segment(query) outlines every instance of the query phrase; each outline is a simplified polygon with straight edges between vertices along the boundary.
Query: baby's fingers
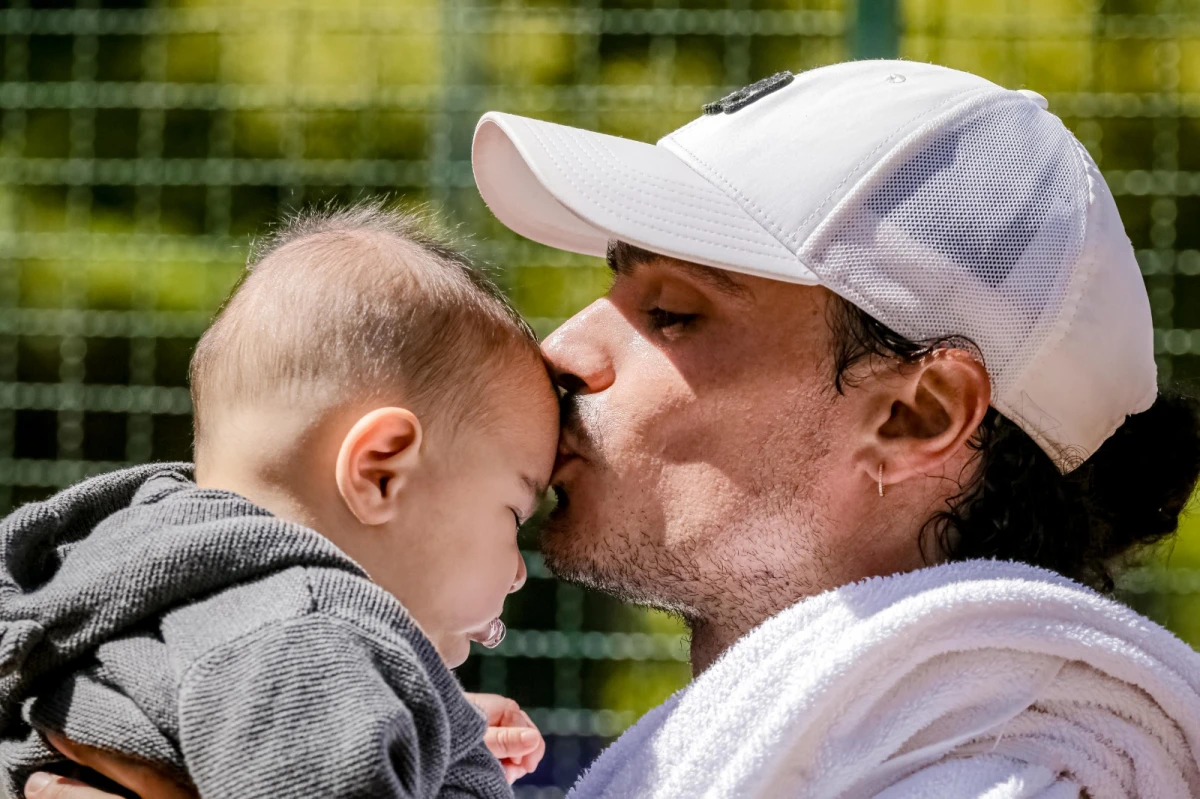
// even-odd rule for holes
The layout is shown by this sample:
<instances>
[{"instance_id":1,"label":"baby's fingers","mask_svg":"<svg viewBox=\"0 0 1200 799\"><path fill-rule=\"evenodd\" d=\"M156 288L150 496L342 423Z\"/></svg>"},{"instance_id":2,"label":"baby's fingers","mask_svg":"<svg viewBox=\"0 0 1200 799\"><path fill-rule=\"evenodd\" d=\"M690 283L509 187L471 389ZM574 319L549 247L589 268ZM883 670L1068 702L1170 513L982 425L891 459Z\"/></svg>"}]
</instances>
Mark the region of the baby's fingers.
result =
<instances>
[{"instance_id":1,"label":"baby's fingers","mask_svg":"<svg viewBox=\"0 0 1200 799\"><path fill-rule=\"evenodd\" d=\"M506 781L511 785L526 775L528 772L521 767L509 764L502 764L505 774Z\"/></svg>"},{"instance_id":2,"label":"baby's fingers","mask_svg":"<svg viewBox=\"0 0 1200 799\"><path fill-rule=\"evenodd\" d=\"M531 773L536 770L546 751L546 744L544 739L538 731L537 734L537 744L521 758L519 764L526 772ZM530 718L522 710L521 715L531 731L536 731L537 729Z\"/></svg>"},{"instance_id":3,"label":"baby's fingers","mask_svg":"<svg viewBox=\"0 0 1200 799\"><path fill-rule=\"evenodd\" d=\"M91 768L122 786L131 790L143 799L196 799L197 795L193 789L181 785L171 777L162 773L155 766L123 755L74 742L49 732L46 737L51 745L71 760ZM62 797L78 796L82 799L84 794L62 792Z\"/></svg>"},{"instance_id":4,"label":"baby's fingers","mask_svg":"<svg viewBox=\"0 0 1200 799\"><path fill-rule=\"evenodd\" d=\"M88 786L84 783L64 777L47 773L36 773L27 780L24 789L25 799L119 799L119 797Z\"/></svg>"},{"instance_id":5,"label":"baby's fingers","mask_svg":"<svg viewBox=\"0 0 1200 799\"><path fill-rule=\"evenodd\" d=\"M485 734L485 743L489 751L499 760L518 760L524 756L536 750L541 743L541 737L536 729L512 727L489 727Z\"/></svg>"}]
</instances>

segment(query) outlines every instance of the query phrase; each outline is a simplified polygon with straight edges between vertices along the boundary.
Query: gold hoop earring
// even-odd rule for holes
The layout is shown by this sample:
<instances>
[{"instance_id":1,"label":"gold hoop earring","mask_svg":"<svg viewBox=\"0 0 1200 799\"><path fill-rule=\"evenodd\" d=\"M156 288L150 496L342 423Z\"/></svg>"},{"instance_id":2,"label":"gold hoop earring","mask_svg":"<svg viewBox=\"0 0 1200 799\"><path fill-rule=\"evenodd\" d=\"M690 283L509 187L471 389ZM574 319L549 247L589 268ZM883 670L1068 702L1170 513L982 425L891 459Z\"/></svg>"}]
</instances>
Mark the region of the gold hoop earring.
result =
<instances>
[{"instance_id":1,"label":"gold hoop earring","mask_svg":"<svg viewBox=\"0 0 1200 799\"><path fill-rule=\"evenodd\" d=\"M884 467L881 461L878 468L878 476L877 480L879 497L884 497L885 493L883 482L883 473Z\"/></svg>"}]
</instances>

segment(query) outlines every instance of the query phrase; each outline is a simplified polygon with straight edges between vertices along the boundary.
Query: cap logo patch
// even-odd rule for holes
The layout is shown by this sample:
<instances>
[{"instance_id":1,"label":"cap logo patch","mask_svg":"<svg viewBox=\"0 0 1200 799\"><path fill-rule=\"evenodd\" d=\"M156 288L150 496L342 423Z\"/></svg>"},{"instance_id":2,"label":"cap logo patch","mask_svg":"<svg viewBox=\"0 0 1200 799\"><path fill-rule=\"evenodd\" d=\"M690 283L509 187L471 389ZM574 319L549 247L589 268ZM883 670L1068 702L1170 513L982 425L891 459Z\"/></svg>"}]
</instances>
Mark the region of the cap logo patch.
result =
<instances>
[{"instance_id":1,"label":"cap logo patch","mask_svg":"<svg viewBox=\"0 0 1200 799\"><path fill-rule=\"evenodd\" d=\"M704 115L731 114L768 95L790 84L794 79L793 73L786 71L782 71L735 91L717 101L703 105Z\"/></svg>"}]
</instances>

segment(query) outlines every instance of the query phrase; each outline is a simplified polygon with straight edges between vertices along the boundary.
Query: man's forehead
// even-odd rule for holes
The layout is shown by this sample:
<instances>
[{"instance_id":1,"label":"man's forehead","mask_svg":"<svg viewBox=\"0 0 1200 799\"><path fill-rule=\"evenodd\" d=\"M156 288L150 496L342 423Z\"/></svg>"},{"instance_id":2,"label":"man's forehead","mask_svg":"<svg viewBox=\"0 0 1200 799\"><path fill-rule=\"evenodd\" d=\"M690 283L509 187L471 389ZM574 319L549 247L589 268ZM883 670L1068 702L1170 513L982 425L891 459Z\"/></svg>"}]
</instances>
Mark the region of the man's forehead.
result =
<instances>
[{"instance_id":1,"label":"man's forehead","mask_svg":"<svg viewBox=\"0 0 1200 799\"><path fill-rule=\"evenodd\" d=\"M620 241L611 241L608 246L607 257L608 267L617 275L631 275L639 266L658 265L678 270L724 294L737 297L742 297L748 294L749 290L743 281L728 271L685 261L675 258L654 253Z\"/></svg>"}]
</instances>

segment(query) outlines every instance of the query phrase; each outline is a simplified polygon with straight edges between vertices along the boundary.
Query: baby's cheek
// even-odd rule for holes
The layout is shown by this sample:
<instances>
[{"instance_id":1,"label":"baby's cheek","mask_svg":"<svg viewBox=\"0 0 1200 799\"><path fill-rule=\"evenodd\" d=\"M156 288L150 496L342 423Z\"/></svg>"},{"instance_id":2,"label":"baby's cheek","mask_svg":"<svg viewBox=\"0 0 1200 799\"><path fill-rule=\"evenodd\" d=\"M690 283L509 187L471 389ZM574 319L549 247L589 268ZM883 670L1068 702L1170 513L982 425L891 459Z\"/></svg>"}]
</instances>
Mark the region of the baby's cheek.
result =
<instances>
[{"instance_id":1,"label":"baby's cheek","mask_svg":"<svg viewBox=\"0 0 1200 799\"><path fill-rule=\"evenodd\" d=\"M497 613L517 574L517 558L519 554L516 546L514 533L510 531L491 531L486 535L479 536L469 550L462 553L464 583L461 589L463 607L470 607L473 617L483 613L486 621ZM514 541L497 543L496 538L506 534Z\"/></svg>"}]
</instances>

